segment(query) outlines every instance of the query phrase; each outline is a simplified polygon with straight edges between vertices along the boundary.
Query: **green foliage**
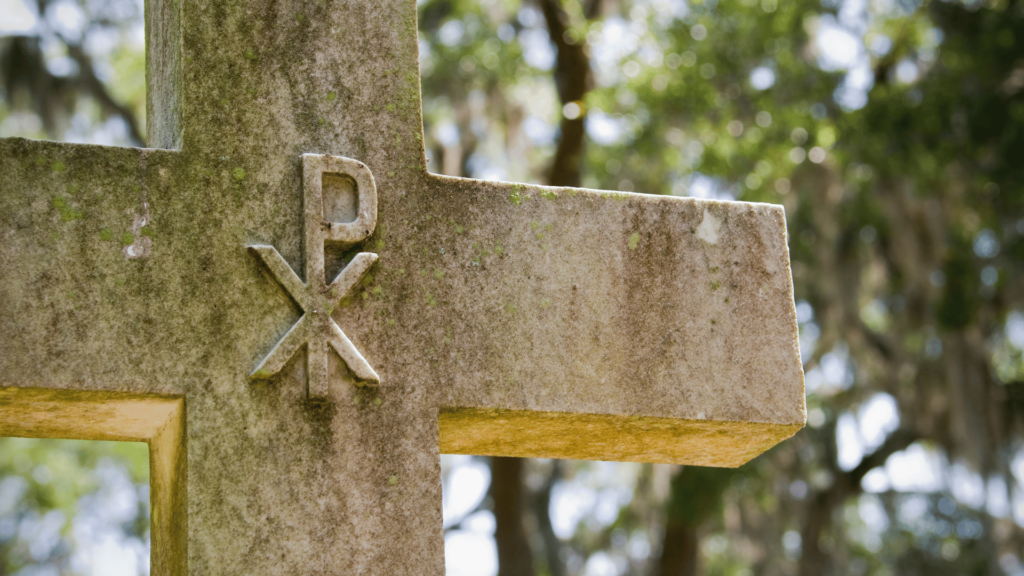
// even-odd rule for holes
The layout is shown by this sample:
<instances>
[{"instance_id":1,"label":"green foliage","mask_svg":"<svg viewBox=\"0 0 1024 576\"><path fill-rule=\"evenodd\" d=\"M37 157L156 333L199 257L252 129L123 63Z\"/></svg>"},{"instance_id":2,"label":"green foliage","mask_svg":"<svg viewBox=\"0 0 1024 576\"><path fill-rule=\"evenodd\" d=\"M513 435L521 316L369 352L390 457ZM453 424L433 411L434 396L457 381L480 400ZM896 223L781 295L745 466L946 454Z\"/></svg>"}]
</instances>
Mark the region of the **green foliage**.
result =
<instances>
[{"instance_id":1,"label":"green foliage","mask_svg":"<svg viewBox=\"0 0 1024 576\"><path fill-rule=\"evenodd\" d=\"M587 42L594 82L582 105L591 138L580 151L584 187L779 203L786 207L796 299L814 313L802 324L812 426L733 475L687 467L675 479L663 513L699 525L709 545L702 552L705 573L908 573L940 567L969 574L996 570L998 555L1013 548L999 543L984 513L960 506L951 514L943 493L912 502L897 492L861 496L861 478L838 465L836 428L840 415L854 413L879 393L896 402L902 425L926 440L921 449L1014 484L1007 462L1021 442L1014 409L977 398L1021 398L1023 354L1004 334L1007 316L1024 307L1024 142L1024 4L1007 1L867 3L863 18L846 28L865 54L860 72L828 65L819 42L821 30L843 26L844 6L834 0L698 0L687 4L637 0L605 4L599 17L586 19L582 0L562 0L572 42ZM559 141L560 105L554 95L559 71L528 64L530 50L546 30L535 4L487 0L478 3L432 0L421 4L421 41L427 48L423 67L425 142L433 171L542 183ZM655 491L645 493L641 476L635 497L611 527L573 537L572 552L585 559L600 549L615 554L615 530L642 533ZM845 362L841 381L821 384L823 359L837 352L832 363ZM862 510L881 508L884 531L861 520ZM908 524L898 520L905 507L921 510L921 521ZM902 447L882 444L879 463ZM554 138L536 137L538 121L552 131ZM756 541L756 555L737 543ZM816 526L812 543L799 540ZM962 533L942 527L975 526Z\"/></svg>"},{"instance_id":2,"label":"green foliage","mask_svg":"<svg viewBox=\"0 0 1024 576\"><path fill-rule=\"evenodd\" d=\"M148 447L142 443L15 438L0 438L0 573L12 574L24 567L47 565L66 570L69 558L79 545L71 529L84 497L94 494L101 488L101 477L96 474L97 467L104 462L124 470L138 488L148 486L149 476ZM127 536L149 539L148 501L142 501L134 519L122 527ZM49 547L38 545L41 535L34 529L43 517L58 518L60 541Z\"/></svg>"}]
</instances>

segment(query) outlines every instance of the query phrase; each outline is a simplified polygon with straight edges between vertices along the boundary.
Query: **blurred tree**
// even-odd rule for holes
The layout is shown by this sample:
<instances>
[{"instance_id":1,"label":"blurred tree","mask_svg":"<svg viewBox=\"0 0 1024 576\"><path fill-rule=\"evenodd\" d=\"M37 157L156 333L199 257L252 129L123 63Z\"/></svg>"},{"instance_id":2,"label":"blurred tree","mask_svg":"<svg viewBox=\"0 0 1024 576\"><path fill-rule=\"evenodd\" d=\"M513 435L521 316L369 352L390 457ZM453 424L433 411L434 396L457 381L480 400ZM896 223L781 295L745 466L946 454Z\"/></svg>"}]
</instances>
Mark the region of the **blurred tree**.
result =
<instances>
[{"instance_id":1,"label":"blurred tree","mask_svg":"<svg viewBox=\"0 0 1024 576\"><path fill-rule=\"evenodd\" d=\"M4 8L12 17L11 25L0 27L0 135L140 146L144 145L145 79L143 41L143 3L135 0L38 0L33 4L21 4L20 0L4 0ZM21 12L26 22L19 28L13 26L15 12Z\"/></svg>"},{"instance_id":2,"label":"blurred tree","mask_svg":"<svg viewBox=\"0 0 1024 576\"><path fill-rule=\"evenodd\" d=\"M149 574L149 486L148 447L142 443L0 438L0 574L97 574L117 568L118 573Z\"/></svg>"},{"instance_id":3,"label":"blurred tree","mask_svg":"<svg viewBox=\"0 0 1024 576\"><path fill-rule=\"evenodd\" d=\"M433 149L457 138L504 143L500 146L463 148L459 175L781 203L787 208L808 389L810 428L737 473L732 482L686 468L673 480L657 568L658 573L692 573L700 555L704 573L827 574L944 571L994 574L1018 570L1024 519L1022 428L1024 320L1020 317L1024 235L1024 165L1017 160L1024 145L1024 4L1017 2L768 0L626 1L596 3L567 0L467 3L426 0L420 10L443 17L421 19L426 133ZM598 537L587 546L577 535L569 548L586 559L609 547ZM904 486L916 474L935 477L931 486ZM906 460L919 468L892 474L885 471ZM579 177L566 168L565 158L581 158ZM457 125L448 124L449 107L465 110ZM441 77L449 100L436 99L433 88ZM539 27L547 26L548 46L539 41ZM970 485L980 486L981 497L971 501ZM620 514L643 504L636 497Z\"/></svg>"}]
</instances>

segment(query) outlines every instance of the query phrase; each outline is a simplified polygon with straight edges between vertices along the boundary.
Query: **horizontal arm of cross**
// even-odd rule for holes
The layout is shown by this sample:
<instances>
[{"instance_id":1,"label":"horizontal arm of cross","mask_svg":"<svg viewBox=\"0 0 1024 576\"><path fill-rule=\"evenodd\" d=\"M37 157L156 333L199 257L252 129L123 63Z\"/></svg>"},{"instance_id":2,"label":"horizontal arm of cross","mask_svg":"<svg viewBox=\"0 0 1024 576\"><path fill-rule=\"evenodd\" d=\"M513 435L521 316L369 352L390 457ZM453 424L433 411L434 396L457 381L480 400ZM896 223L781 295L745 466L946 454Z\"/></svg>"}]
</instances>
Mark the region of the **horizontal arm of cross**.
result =
<instances>
[{"instance_id":1,"label":"horizontal arm of cross","mask_svg":"<svg viewBox=\"0 0 1024 576\"><path fill-rule=\"evenodd\" d=\"M803 390L783 211L780 206L489 182L427 175L422 191L394 200L384 196L381 214L388 233L379 235L381 263L359 306L343 307L335 317L380 372L383 382L405 382L432 390L441 409L441 444L456 452L513 456L641 460L735 467L801 428L804 418ZM458 439L448 433L456 422Z\"/></svg>"}]
</instances>

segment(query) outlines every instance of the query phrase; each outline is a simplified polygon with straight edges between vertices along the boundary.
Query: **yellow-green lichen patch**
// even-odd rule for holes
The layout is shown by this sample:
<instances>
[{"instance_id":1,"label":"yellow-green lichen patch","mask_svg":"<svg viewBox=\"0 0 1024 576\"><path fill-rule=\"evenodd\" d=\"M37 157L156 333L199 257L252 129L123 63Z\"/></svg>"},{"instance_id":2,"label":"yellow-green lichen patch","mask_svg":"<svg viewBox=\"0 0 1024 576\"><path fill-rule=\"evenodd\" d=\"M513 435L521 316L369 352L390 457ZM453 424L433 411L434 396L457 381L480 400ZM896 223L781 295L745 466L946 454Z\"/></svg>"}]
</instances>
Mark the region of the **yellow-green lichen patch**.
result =
<instances>
[{"instance_id":1,"label":"yellow-green lichen patch","mask_svg":"<svg viewBox=\"0 0 1024 576\"><path fill-rule=\"evenodd\" d=\"M522 203L531 199L530 195L522 193L523 185L513 185L513 192L509 196L509 200L516 206L520 206Z\"/></svg>"},{"instance_id":2,"label":"yellow-green lichen patch","mask_svg":"<svg viewBox=\"0 0 1024 576\"><path fill-rule=\"evenodd\" d=\"M720 283L717 281L712 281L711 283L711 287L712 291L716 291L720 286Z\"/></svg>"},{"instance_id":3,"label":"yellow-green lichen patch","mask_svg":"<svg viewBox=\"0 0 1024 576\"><path fill-rule=\"evenodd\" d=\"M381 406L383 402L382 398L378 397L376 397L373 402L375 406Z\"/></svg>"},{"instance_id":4,"label":"yellow-green lichen patch","mask_svg":"<svg viewBox=\"0 0 1024 576\"><path fill-rule=\"evenodd\" d=\"M145 237L151 237L153 236L153 232L152 228L148 225L142 227L140 234Z\"/></svg>"},{"instance_id":5,"label":"yellow-green lichen patch","mask_svg":"<svg viewBox=\"0 0 1024 576\"><path fill-rule=\"evenodd\" d=\"M247 175L245 170L241 167L237 167L232 170L232 175L233 179L237 182L241 182Z\"/></svg>"},{"instance_id":6,"label":"yellow-green lichen patch","mask_svg":"<svg viewBox=\"0 0 1024 576\"><path fill-rule=\"evenodd\" d=\"M127 246L133 244L135 239L134 235L130 232L125 231L120 238L122 244Z\"/></svg>"},{"instance_id":7,"label":"yellow-green lichen patch","mask_svg":"<svg viewBox=\"0 0 1024 576\"><path fill-rule=\"evenodd\" d=\"M426 303L429 307L433 307L437 305L437 301L435 297L430 293L428 292L425 297Z\"/></svg>"},{"instance_id":8,"label":"yellow-green lichen patch","mask_svg":"<svg viewBox=\"0 0 1024 576\"><path fill-rule=\"evenodd\" d=\"M65 171L66 167L63 162L58 160L51 164L51 169L56 172L61 172Z\"/></svg>"},{"instance_id":9,"label":"yellow-green lichen patch","mask_svg":"<svg viewBox=\"0 0 1024 576\"><path fill-rule=\"evenodd\" d=\"M557 192L553 190L548 189L540 191L540 196L546 199L551 201L556 200L558 196Z\"/></svg>"},{"instance_id":10,"label":"yellow-green lichen patch","mask_svg":"<svg viewBox=\"0 0 1024 576\"><path fill-rule=\"evenodd\" d=\"M628 247L630 250L634 250L638 247L640 240L640 233L634 233L630 235L628 242Z\"/></svg>"},{"instance_id":11,"label":"yellow-green lichen patch","mask_svg":"<svg viewBox=\"0 0 1024 576\"><path fill-rule=\"evenodd\" d=\"M547 298L543 298L540 302L540 309L545 310L549 308L551 304L550 300Z\"/></svg>"},{"instance_id":12,"label":"yellow-green lichen patch","mask_svg":"<svg viewBox=\"0 0 1024 576\"><path fill-rule=\"evenodd\" d=\"M255 58L255 52L251 49L247 49L244 54L247 59L252 60Z\"/></svg>"},{"instance_id":13,"label":"yellow-green lichen patch","mask_svg":"<svg viewBox=\"0 0 1024 576\"><path fill-rule=\"evenodd\" d=\"M445 276L445 272L442 269L436 268L433 271L433 275L436 279L440 280L441 279Z\"/></svg>"},{"instance_id":14,"label":"yellow-green lichen patch","mask_svg":"<svg viewBox=\"0 0 1024 576\"><path fill-rule=\"evenodd\" d=\"M53 199L52 204L58 211L63 222L67 222L83 218L83 212L80 210L73 207L68 203L68 199L59 195Z\"/></svg>"},{"instance_id":15,"label":"yellow-green lichen patch","mask_svg":"<svg viewBox=\"0 0 1024 576\"><path fill-rule=\"evenodd\" d=\"M113 239L113 233L109 228L105 228L100 231L100 239L104 241L109 241Z\"/></svg>"},{"instance_id":16,"label":"yellow-green lichen patch","mask_svg":"<svg viewBox=\"0 0 1024 576\"><path fill-rule=\"evenodd\" d=\"M388 483L393 486L397 485L398 483L398 479L397 475L391 475L388 479Z\"/></svg>"},{"instance_id":17,"label":"yellow-green lichen patch","mask_svg":"<svg viewBox=\"0 0 1024 576\"><path fill-rule=\"evenodd\" d=\"M332 101L336 100L338 94L334 91L330 91L327 95L327 99L328 101Z\"/></svg>"}]
</instances>

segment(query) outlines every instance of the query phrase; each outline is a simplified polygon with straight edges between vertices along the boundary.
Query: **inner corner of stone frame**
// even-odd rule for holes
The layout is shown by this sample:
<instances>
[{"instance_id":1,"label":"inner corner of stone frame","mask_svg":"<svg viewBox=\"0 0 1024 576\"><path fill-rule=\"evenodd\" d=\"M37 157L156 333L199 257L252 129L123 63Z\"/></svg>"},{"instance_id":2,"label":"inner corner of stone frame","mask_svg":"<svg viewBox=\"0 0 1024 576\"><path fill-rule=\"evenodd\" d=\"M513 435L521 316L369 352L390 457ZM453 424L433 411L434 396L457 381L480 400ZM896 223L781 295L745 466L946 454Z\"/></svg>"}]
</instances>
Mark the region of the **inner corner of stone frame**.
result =
<instances>
[{"instance_id":1,"label":"inner corner of stone frame","mask_svg":"<svg viewBox=\"0 0 1024 576\"><path fill-rule=\"evenodd\" d=\"M0 436L13 437L108 441L145 442L149 448L151 523L151 573L155 576L185 573L186 549L186 495L185 402L183 397L115 392L38 388L0 387Z\"/></svg>"}]
</instances>

